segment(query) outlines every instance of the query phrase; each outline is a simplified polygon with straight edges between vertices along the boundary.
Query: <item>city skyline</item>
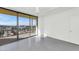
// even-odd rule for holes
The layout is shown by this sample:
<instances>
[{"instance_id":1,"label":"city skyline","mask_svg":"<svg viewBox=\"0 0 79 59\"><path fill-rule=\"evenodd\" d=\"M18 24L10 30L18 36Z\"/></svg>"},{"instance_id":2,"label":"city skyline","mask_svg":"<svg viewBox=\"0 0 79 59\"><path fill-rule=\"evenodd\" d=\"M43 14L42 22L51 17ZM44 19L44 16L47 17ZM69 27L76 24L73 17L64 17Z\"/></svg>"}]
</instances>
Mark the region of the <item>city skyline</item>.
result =
<instances>
[{"instance_id":1,"label":"city skyline","mask_svg":"<svg viewBox=\"0 0 79 59\"><path fill-rule=\"evenodd\" d=\"M4 14L0 14L0 25L5 25L12 26L16 26L17 24L17 16L10 15ZM19 17L19 25L24 25L29 26L29 18L21 17ZM33 21L33 25L36 25L36 21ZM12 20L11 21L11 19L12 19ZM30 20L31 20L31 19L30 18Z\"/></svg>"}]
</instances>

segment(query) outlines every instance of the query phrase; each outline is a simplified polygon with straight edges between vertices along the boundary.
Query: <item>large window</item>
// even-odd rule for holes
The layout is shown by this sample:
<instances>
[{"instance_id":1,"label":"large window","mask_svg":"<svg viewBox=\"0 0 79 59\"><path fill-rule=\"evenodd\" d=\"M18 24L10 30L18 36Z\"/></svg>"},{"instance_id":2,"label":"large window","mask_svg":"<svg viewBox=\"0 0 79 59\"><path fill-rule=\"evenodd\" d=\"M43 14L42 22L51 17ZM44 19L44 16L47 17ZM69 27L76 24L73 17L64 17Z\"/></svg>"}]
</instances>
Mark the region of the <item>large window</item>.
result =
<instances>
[{"instance_id":1,"label":"large window","mask_svg":"<svg viewBox=\"0 0 79 59\"><path fill-rule=\"evenodd\" d=\"M37 17L30 16L30 20L31 32L31 36L38 34L37 33Z\"/></svg>"},{"instance_id":2,"label":"large window","mask_svg":"<svg viewBox=\"0 0 79 59\"><path fill-rule=\"evenodd\" d=\"M33 35L36 35L37 33L37 17L33 17L33 21L32 30Z\"/></svg>"},{"instance_id":3,"label":"large window","mask_svg":"<svg viewBox=\"0 0 79 59\"><path fill-rule=\"evenodd\" d=\"M6 10L2 9L0 9L0 39L16 39L17 37L17 13Z\"/></svg>"},{"instance_id":4,"label":"large window","mask_svg":"<svg viewBox=\"0 0 79 59\"><path fill-rule=\"evenodd\" d=\"M29 16L27 15L19 14L18 23L19 21L19 38L23 38L31 36L30 35L30 27L29 22L30 24L29 20Z\"/></svg>"},{"instance_id":5,"label":"large window","mask_svg":"<svg viewBox=\"0 0 79 59\"><path fill-rule=\"evenodd\" d=\"M10 10L2 8L0 8L0 43L2 39L3 40L4 39L8 41L13 41L19 39L29 37L35 35L36 35L37 31L37 16L33 16L28 14L29 15L19 12L17 12Z\"/></svg>"}]
</instances>

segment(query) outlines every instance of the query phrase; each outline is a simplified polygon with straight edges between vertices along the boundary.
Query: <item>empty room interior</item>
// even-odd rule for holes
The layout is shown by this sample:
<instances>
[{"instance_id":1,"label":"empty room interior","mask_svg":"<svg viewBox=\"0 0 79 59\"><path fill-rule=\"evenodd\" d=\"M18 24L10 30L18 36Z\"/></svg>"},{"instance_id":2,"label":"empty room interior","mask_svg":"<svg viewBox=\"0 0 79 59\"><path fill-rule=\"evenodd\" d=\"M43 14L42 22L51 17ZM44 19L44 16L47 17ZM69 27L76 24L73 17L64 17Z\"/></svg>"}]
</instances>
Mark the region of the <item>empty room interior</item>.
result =
<instances>
[{"instance_id":1,"label":"empty room interior","mask_svg":"<svg viewBox=\"0 0 79 59\"><path fill-rule=\"evenodd\" d=\"M79 51L79 7L0 7L0 51Z\"/></svg>"}]
</instances>

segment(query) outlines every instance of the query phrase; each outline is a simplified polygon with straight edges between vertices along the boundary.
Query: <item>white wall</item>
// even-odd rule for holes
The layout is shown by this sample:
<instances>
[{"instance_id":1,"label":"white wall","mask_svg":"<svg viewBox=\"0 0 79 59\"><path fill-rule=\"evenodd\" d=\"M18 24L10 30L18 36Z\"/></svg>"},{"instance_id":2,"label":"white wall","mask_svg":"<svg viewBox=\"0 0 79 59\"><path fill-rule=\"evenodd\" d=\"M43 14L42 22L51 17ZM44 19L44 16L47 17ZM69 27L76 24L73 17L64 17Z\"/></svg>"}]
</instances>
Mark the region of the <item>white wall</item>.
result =
<instances>
[{"instance_id":1,"label":"white wall","mask_svg":"<svg viewBox=\"0 0 79 59\"><path fill-rule=\"evenodd\" d=\"M38 20L38 36L43 37L45 36L43 35L44 33L44 24L43 17L40 17L39 15Z\"/></svg>"},{"instance_id":2,"label":"white wall","mask_svg":"<svg viewBox=\"0 0 79 59\"><path fill-rule=\"evenodd\" d=\"M43 19L42 20L44 21L43 25L44 29L42 30L44 30L44 34L45 34L51 37L66 41L71 42L77 44L79 44L79 8L65 8L67 9L60 12L55 13L54 14L52 9L51 13L48 14L47 12L47 15L43 16ZM64 9L63 7L62 9ZM55 12L56 12L56 11L55 10Z\"/></svg>"}]
</instances>

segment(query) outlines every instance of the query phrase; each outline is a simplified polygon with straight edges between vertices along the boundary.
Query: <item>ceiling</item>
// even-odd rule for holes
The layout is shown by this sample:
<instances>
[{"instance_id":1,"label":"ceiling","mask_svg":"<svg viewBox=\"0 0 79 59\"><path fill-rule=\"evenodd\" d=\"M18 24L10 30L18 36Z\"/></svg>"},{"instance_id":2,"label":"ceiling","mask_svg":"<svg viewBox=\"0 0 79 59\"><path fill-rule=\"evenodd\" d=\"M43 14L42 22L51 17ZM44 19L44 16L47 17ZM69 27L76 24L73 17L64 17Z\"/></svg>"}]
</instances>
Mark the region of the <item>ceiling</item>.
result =
<instances>
[{"instance_id":1,"label":"ceiling","mask_svg":"<svg viewBox=\"0 0 79 59\"><path fill-rule=\"evenodd\" d=\"M5 8L17 11L29 14L37 16L43 16L48 15L52 13L53 14L59 13L65 11L66 11L73 8L74 7L3 7Z\"/></svg>"},{"instance_id":2,"label":"ceiling","mask_svg":"<svg viewBox=\"0 0 79 59\"><path fill-rule=\"evenodd\" d=\"M38 7L40 8L36 7L3 7L5 8L17 11L29 14L34 15L36 16L41 15L49 11L56 9L58 7L51 7L53 8L47 7Z\"/></svg>"},{"instance_id":3,"label":"ceiling","mask_svg":"<svg viewBox=\"0 0 79 59\"><path fill-rule=\"evenodd\" d=\"M59 7L40 7L39 10L39 15L43 15L47 13L56 9L57 8Z\"/></svg>"},{"instance_id":4,"label":"ceiling","mask_svg":"<svg viewBox=\"0 0 79 59\"><path fill-rule=\"evenodd\" d=\"M22 12L28 14L34 15L37 16L36 12L36 8L34 7L3 7L5 8L17 11Z\"/></svg>"}]
</instances>

